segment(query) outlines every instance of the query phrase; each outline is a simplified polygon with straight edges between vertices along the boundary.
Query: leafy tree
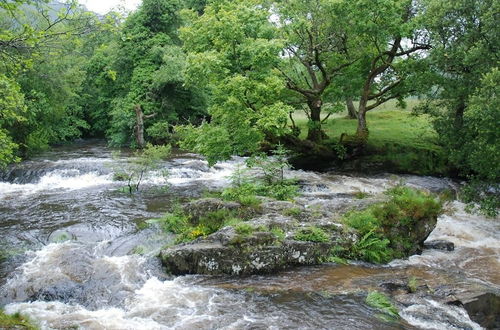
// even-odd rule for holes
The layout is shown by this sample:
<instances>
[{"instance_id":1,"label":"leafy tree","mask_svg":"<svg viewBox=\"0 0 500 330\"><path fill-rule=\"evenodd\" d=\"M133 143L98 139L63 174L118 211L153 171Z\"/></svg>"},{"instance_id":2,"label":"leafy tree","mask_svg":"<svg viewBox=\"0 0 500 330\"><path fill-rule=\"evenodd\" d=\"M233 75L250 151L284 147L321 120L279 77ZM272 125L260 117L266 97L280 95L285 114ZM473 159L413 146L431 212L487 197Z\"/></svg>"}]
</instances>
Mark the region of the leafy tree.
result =
<instances>
[{"instance_id":1,"label":"leafy tree","mask_svg":"<svg viewBox=\"0 0 500 330\"><path fill-rule=\"evenodd\" d=\"M277 1L272 10L275 16L273 19L276 23L278 37L284 41L284 53L278 69L285 79L287 88L300 95L301 99L306 102L305 112L309 120L307 140L320 142L326 136L321 127L322 122L328 118L331 112L323 120L321 116L325 101L325 96L331 99L332 89L339 89L339 85L346 82L340 79L346 69L358 60L349 54L350 42L347 29L350 23L347 19L344 2L338 2L326 0L311 1L305 0ZM336 109L330 106L330 110Z\"/></svg>"},{"instance_id":2,"label":"leafy tree","mask_svg":"<svg viewBox=\"0 0 500 330\"><path fill-rule=\"evenodd\" d=\"M110 124L107 134L113 144L122 145L131 142L131 138L138 125L134 109L139 110L148 118L154 118L156 122L161 122L163 127L168 127L172 124L191 120L202 114L204 109L203 95L197 91L184 87L184 78L182 74L185 60L185 56L180 46L177 30L181 23L178 12L182 7L182 2L175 0L165 0L159 1L145 0L137 11L127 18L122 29L121 35L114 55L115 59L111 66L113 81L115 92L111 99ZM158 124L155 129L147 130L152 124L146 122L146 132L152 132L155 136L163 139L166 135L158 131ZM137 140L131 143L137 145Z\"/></svg>"},{"instance_id":3,"label":"leafy tree","mask_svg":"<svg viewBox=\"0 0 500 330\"><path fill-rule=\"evenodd\" d=\"M170 155L171 148L170 145L156 146L149 144L142 150L137 150L134 155L135 156L124 163L118 160L113 165L114 175L115 179L127 182L127 189L130 194L139 190L141 184L145 174L150 171L160 168L161 161ZM164 170L162 174L166 175L167 174Z\"/></svg>"},{"instance_id":4,"label":"leafy tree","mask_svg":"<svg viewBox=\"0 0 500 330\"><path fill-rule=\"evenodd\" d=\"M210 115L210 122L205 122L199 127L188 126L177 129L183 137L182 146L205 155L211 165L218 160L225 159L234 154L248 154L256 151L266 136L278 136L286 132L287 115L292 109L280 100L284 87L284 83L280 76L272 69L278 66L279 60L278 55L284 46L275 36L275 28L269 20L269 8L258 1L237 2L221 0L211 2L200 17L195 11L185 11L187 25L181 29L181 37L184 42L184 48L188 53L186 69L187 83L209 91L210 101L208 111Z\"/></svg>"},{"instance_id":5,"label":"leafy tree","mask_svg":"<svg viewBox=\"0 0 500 330\"><path fill-rule=\"evenodd\" d=\"M430 48L427 37L419 23L419 8L410 0L358 0L345 3L350 21L352 22L348 37L353 40L350 54L358 57L356 68L352 69L351 81L347 83L358 87L357 96L359 103L357 111L357 118L358 122L356 135L360 142L365 142L368 136L368 128L366 120L366 113L371 110L392 99L398 99L401 105L405 105L402 100L417 89L416 85L412 85L413 75L419 71L424 53L422 51ZM353 98L352 87L348 88L347 98Z\"/></svg>"},{"instance_id":6,"label":"leafy tree","mask_svg":"<svg viewBox=\"0 0 500 330\"><path fill-rule=\"evenodd\" d=\"M55 4L45 4L45 1L17 1L15 2L2 2L0 6L0 60L2 64L0 71L2 92L6 103L2 106L3 118L0 122L0 128L5 146L2 163L6 163L16 159L19 154L25 155L48 146L48 144L78 137L81 129L87 125L81 118L80 110L76 102L82 74L78 62L74 57L74 50L80 36L88 32L95 22L95 16L81 11L75 1Z\"/></svg>"},{"instance_id":7,"label":"leafy tree","mask_svg":"<svg viewBox=\"0 0 500 330\"><path fill-rule=\"evenodd\" d=\"M499 205L498 198L491 199L491 192L495 190L500 176L498 141L498 125L499 119L498 94L500 37L497 26L500 18L500 2L492 0L466 0L452 1L422 0L423 19L430 34L432 46L428 59L429 64L425 76L428 101L418 110L431 114L434 119L434 126L447 153L450 162L462 176L469 176L473 182L464 192L465 200L469 202L480 202L490 215L495 213Z\"/></svg>"},{"instance_id":8,"label":"leafy tree","mask_svg":"<svg viewBox=\"0 0 500 330\"><path fill-rule=\"evenodd\" d=\"M26 120L25 119L26 106L24 102L24 96L20 91L20 87L16 82L2 74L0 74L0 169L10 163L18 160L16 153L18 146L12 139L8 130L4 128Z\"/></svg>"}]
</instances>

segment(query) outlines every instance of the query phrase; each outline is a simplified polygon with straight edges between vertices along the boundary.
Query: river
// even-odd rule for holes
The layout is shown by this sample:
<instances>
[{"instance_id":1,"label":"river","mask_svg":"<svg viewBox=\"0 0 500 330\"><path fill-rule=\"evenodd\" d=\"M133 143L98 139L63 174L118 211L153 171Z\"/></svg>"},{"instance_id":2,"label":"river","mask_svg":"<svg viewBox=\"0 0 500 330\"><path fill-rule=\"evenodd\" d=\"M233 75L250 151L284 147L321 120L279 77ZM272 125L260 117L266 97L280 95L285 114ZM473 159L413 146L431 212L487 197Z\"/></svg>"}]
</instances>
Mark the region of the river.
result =
<instances>
[{"instance_id":1,"label":"river","mask_svg":"<svg viewBox=\"0 0 500 330\"><path fill-rule=\"evenodd\" d=\"M450 203L447 214L442 216L428 240L443 239L455 243L455 251L425 250L422 255L380 266L364 264L340 265L331 264L293 269L273 275L250 276L243 278L199 276L173 277L165 274L156 255L173 238L153 226L144 226L146 220L160 216L174 203L201 196L206 191L221 188L229 184L228 177L243 159L237 158L210 168L198 155L177 153L162 165L170 172L167 178L159 172L149 173L140 192L131 196L119 191L123 184L112 180L111 164L127 161L128 153L113 159L111 151L101 141L85 141L69 146L59 147L10 168L0 178L0 304L7 313L21 312L35 321L44 329L80 328L85 329L480 329L463 308L422 296L398 299L401 319L388 321L365 303L366 292L377 289L384 283L417 279L418 283L434 290L446 290L459 287L462 291L500 292L500 221L467 214L459 202ZM384 175L370 176L291 171L289 175L304 181L300 197L312 205L326 201L344 203L358 190L375 195L402 181L409 185L432 191L455 189L456 184L450 180L429 177Z\"/></svg>"}]
</instances>

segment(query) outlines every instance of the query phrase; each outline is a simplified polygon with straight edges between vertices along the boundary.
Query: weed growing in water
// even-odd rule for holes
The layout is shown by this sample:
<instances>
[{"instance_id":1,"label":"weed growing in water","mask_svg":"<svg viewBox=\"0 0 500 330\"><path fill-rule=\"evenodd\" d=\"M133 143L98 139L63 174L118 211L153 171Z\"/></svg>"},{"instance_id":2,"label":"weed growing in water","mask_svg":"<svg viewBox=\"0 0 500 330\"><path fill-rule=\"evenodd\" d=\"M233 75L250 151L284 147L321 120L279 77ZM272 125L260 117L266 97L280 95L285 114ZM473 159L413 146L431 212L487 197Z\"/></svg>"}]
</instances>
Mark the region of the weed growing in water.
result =
<instances>
[{"instance_id":1,"label":"weed growing in water","mask_svg":"<svg viewBox=\"0 0 500 330\"><path fill-rule=\"evenodd\" d=\"M367 296L365 302L370 306L377 309L393 319L399 318L399 314L397 309L392 303L388 297L381 293L377 291L371 291Z\"/></svg>"}]
</instances>

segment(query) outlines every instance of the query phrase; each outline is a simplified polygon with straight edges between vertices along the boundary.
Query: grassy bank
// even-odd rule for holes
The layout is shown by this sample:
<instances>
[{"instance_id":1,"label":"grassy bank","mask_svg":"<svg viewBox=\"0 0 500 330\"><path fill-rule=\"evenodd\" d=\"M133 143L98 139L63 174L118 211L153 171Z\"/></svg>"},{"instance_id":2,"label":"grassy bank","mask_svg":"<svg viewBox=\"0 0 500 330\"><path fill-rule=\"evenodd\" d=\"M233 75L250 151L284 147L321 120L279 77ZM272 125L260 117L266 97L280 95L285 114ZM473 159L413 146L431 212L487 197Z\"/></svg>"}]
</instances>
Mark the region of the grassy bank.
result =
<instances>
[{"instance_id":1,"label":"grassy bank","mask_svg":"<svg viewBox=\"0 0 500 330\"><path fill-rule=\"evenodd\" d=\"M418 100L409 100L407 110L397 109L395 103L389 103L383 107L372 111L367 114L368 127L370 132L367 146L363 153L345 163L346 169L359 170L364 170L368 167L374 170L381 169L402 173L412 173L426 175L443 175L448 173L445 156L442 149L438 144L437 136L428 117L424 115L420 116L412 115L411 110L418 102ZM334 143L339 141L342 134L355 135L358 121L346 118L346 113L340 113L332 116L322 125L330 140L326 143ZM301 112L295 116L296 125L301 128L301 138L305 138L307 131L307 119Z\"/></svg>"}]
</instances>

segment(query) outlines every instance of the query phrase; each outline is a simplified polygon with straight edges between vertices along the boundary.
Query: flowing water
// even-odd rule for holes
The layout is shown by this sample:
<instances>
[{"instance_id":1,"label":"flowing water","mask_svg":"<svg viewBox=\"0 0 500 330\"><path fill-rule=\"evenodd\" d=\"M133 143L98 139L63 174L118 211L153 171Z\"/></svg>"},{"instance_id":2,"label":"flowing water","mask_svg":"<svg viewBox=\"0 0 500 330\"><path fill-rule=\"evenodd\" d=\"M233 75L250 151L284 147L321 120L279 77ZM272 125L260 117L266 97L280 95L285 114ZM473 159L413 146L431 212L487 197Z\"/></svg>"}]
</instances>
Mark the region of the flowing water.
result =
<instances>
[{"instance_id":1,"label":"flowing water","mask_svg":"<svg viewBox=\"0 0 500 330\"><path fill-rule=\"evenodd\" d=\"M349 265L327 265L294 269L274 275L239 278L199 276L168 277L162 270L156 255L172 238L153 226L142 230L145 221L159 216L175 203L202 195L204 191L220 188L228 184L228 176L243 159L233 159L210 169L200 157L190 154L177 154L163 164L169 173L168 179L159 172L148 174L140 192L131 196L119 191L123 184L112 180L111 167L124 162L130 155L124 154L118 159L111 157L111 151L98 141L89 141L68 147L61 147L13 167L0 177L0 302L7 313L21 312L36 321L44 329L82 328L87 329L400 329L480 329L479 325L471 321L464 309L422 296L403 297L397 301L403 318L392 321L382 317L364 302L367 291L379 289L381 284L413 278L436 291L459 287L464 292L486 291L496 293L500 292L500 226L498 221L467 214L460 203L454 201L447 215L442 215L429 239L444 239L455 243L455 252L425 250L422 255L394 261L389 265L376 267L365 264ZM358 191L377 194L403 180L407 184L432 191L455 188L455 184L449 180L426 177L384 175L368 177L315 172L293 171L289 174L303 181L301 201L311 207L319 203L337 204L348 203Z\"/></svg>"}]
</instances>

